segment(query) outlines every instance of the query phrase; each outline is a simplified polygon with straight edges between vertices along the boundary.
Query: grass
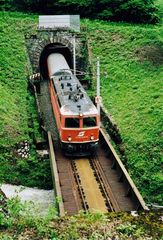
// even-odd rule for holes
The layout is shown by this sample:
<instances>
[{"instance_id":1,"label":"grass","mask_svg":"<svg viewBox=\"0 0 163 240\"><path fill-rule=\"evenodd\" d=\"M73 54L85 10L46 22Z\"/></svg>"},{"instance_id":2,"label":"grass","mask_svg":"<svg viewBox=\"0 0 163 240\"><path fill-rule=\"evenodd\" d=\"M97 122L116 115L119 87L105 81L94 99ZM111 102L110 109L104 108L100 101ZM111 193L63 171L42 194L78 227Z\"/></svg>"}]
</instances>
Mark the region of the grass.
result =
<instances>
[{"instance_id":1,"label":"grass","mask_svg":"<svg viewBox=\"0 0 163 240\"><path fill-rule=\"evenodd\" d=\"M163 32L161 26L143 25L139 25L108 23L100 21L86 21L88 29L89 46L92 52L93 57L93 61L100 56L101 66L101 92L103 103L117 123L121 133L126 151L126 155L128 159L127 165L134 181L145 198L146 202L157 202L162 204L161 190L163 177L161 171L161 156L163 143L162 138L162 102L161 81L163 76L162 72L163 56L163 49L162 45L163 41Z\"/></svg>"},{"instance_id":2,"label":"grass","mask_svg":"<svg viewBox=\"0 0 163 240\"><path fill-rule=\"evenodd\" d=\"M1 21L0 28L1 33L0 38L1 45L0 68L1 73L0 78L0 167L0 182L5 182L15 184L20 184L28 186L36 186L41 188L52 187L50 171L50 165L48 161L44 162L41 161L37 158L32 136L40 137L34 99L27 89L28 81L28 74L30 74L30 66L28 60L27 51L26 51L24 34L26 34L33 29L30 27L36 24L36 17L25 14L1 12L0 17ZM26 160L17 157L14 153L16 144L27 139L30 144L30 157ZM34 123L34 128L30 125L31 119Z\"/></svg>"},{"instance_id":3,"label":"grass","mask_svg":"<svg viewBox=\"0 0 163 240\"><path fill-rule=\"evenodd\" d=\"M162 30L160 25L135 25L123 23L108 23L100 21L90 21L86 20L81 23L87 25L88 31L89 48L92 52L93 61L99 55L101 63L101 93L104 104L119 126L123 140L128 160L127 165L130 173L134 181L145 198L148 203L155 202L161 204L162 200L161 191L162 183L161 162L162 136L161 88L162 68ZM0 121L0 133L1 137L0 144L0 162L1 166L0 171L0 181L20 183L30 186L39 184L42 175L45 182L51 180L45 176L50 176L50 169L48 163L39 162L35 154L34 146L31 147L31 157L26 161L15 158L12 151L16 143L27 138L30 142L29 134L32 130L28 124L29 115L35 115L33 107L29 107L29 94L27 90L28 61L26 52L24 35L35 30L37 23L37 16L18 13L0 13L1 23L1 55L0 59L1 65L1 75L0 80L1 92L0 105L1 110Z\"/></svg>"},{"instance_id":4,"label":"grass","mask_svg":"<svg viewBox=\"0 0 163 240\"><path fill-rule=\"evenodd\" d=\"M28 121L29 117L28 110L28 103L27 99L29 94L27 90L28 79L27 78L30 71L30 67L25 46L25 39L24 35L26 31L26 23L31 24L34 22L33 18L28 17L28 15L14 13L10 14L1 12L0 14L1 22L0 29L1 27L1 34L0 38L1 44L1 54L0 58L1 66L0 87L1 89L0 104L1 108L0 125L1 129L0 134L1 138L0 142L0 146L5 147L9 147L24 139L29 139L28 128Z\"/></svg>"},{"instance_id":5,"label":"grass","mask_svg":"<svg viewBox=\"0 0 163 240\"><path fill-rule=\"evenodd\" d=\"M34 210L37 206L31 203L25 203L25 205L19 202L19 199L12 199L4 202L0 215L0 230L1 228L0 237L1 240L10 239L32 239L34 240L39 239L64 240L71 239L75 240L80 239L91 240L95 240L99 239L103 240L108 239L114 239L121 240L125 239L132 240L134 239L145 240L151 239L156 240L160 240L162 231L161 228L162 224L160 219L161 217L161 213L152 213L154 212L146 213L140 213L136 218L128 213L109 213L106 215L99 213L93 213L95 214L81 212L75 216L58 218L56 215L56 209L52 207L47 215L48 216L40 217L33 214L32 215L31 206Z\"/></svg>"},{"instance_id":6,"label":"grass","mask_svg":"<svg viewBox=\"0 0 163 240\"><path fill-rule=\"evenodd\" d=\"M104 104L118 124L124 143L128 160L127 164L131 175L147 201L161 203L161 193L162 175L161 171L162 127L161 96L162 60L162 41L161 26L107 23L100 21L85 21L81 23L88 26L88 33L89 47L92 52L92 61L99 55L101 62L101 92ZM50 184L50 171L49 162L43 162L38 159L30 136L33 131L39 136L34 100L27 90L27 77L29 70L24 35L35 28L37 23L37 17L19 13L0 13L1 23L0 27L1 33L0 37L1 49L0 63L1 69L0 84L0 181L31 186L43 187ZM136 218L127 213L91 214L80 213L76 216L71 217L57 218L54 211L44 218L37 218L29 214L28 210L16 199L4 201L0 194L1 209L0 214L0 239L68 239L161 239L161 213L141 213ZM31 144L30 157L26 160L18 158L12 153L16 143L27 139ZM32 114L35 130L29 126L29 119Z\"/></svg>"}]
</instances>

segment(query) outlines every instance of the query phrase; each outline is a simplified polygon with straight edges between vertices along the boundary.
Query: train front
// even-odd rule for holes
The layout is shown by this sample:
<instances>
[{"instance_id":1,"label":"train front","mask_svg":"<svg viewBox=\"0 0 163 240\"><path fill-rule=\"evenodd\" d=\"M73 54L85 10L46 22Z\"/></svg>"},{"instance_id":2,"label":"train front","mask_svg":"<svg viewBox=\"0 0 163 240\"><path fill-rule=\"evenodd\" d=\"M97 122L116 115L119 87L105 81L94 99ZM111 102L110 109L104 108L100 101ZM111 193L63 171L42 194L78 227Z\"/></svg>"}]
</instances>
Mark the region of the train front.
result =
<instances>
[{"instance_id":1,"label":"train front","mask_svg":"<svg viewBox=\"0 0 163 240\"><path fill-rule=\"evenodd\" d=\"M100 121L97 109L96 108L87 96L84 97L86 98L80 101L73 105L71 102L71 106L65 106L61 108L62 123L61 136L62 149L66 155L77 156L83 156L95 154L96 151L98 146L99 136L99 121Z\"/></svg>"}]
</instances>

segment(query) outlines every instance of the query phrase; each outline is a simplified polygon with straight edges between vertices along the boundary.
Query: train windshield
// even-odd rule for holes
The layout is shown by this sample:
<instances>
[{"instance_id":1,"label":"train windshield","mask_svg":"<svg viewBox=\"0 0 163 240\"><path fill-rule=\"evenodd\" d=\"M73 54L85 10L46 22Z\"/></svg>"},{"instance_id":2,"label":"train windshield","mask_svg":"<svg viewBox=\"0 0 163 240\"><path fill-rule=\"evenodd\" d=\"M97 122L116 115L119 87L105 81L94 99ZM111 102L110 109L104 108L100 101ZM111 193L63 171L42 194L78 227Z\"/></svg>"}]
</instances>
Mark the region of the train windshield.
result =
<instances>
[{"instance_id":1,"label":"train windshield","mask_svg":"<svg viewBox=\"0 0 163 240\"><path fill-rule=\"evenodd\" d=\"M65 128L79 128L79 118L66 118L65 121Z\"/></svg>"},{"instance_id":2,"label":"train windshield","mask_svg":"<svg viewBox=\"0 0 163 240\"><path fill-rule=\"evenodd\" d=\"M93 127L97 126L96 121L96 117L86 117L88 118L83 118L83 128L86 128Z\"/></svg>"}]
</instances>

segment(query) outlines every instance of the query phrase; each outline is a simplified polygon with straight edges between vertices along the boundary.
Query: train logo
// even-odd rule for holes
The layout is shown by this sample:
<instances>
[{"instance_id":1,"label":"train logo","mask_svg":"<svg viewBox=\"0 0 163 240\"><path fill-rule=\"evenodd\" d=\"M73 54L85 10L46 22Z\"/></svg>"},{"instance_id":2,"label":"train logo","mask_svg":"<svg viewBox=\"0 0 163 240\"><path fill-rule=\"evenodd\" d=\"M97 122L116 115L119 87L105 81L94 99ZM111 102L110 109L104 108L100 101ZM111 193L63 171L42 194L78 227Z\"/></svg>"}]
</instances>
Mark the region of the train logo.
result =
<instances>
[{"instance_id":1,"label":"train logo","mask_svg":"<svg viewBox=\"0 0 163 240\"><path fill-rule=\"evenodd\" d=\"M78 133L78 137L84 137L85 131L82 131Z\"/></svg>"}]
</instances>

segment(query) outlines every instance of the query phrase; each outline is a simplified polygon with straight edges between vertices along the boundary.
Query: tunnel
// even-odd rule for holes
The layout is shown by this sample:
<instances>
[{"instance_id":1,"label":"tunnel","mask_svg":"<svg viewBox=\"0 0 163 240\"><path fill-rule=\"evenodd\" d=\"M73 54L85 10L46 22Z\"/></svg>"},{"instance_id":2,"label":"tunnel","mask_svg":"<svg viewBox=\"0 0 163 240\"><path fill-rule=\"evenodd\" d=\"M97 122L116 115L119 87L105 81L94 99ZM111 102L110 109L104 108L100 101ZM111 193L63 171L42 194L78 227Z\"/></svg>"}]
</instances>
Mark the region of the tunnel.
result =
<instances>
[{"instance_id":1,"label":"tunnel","mask_svg":"<svg viewBox=\"0 0 163 240\"><path fill-rule=\"evenodd\" d=\"M43 79L47 79L48 77L47 59L48 56L52 53L61 53L65 58L71 70L73 67L73 57L71 52L69 48L61 43L51 43L44 47L43 51L41 52L40 59L39 63L40 73Z\"/></svg>"}]
</instances>

